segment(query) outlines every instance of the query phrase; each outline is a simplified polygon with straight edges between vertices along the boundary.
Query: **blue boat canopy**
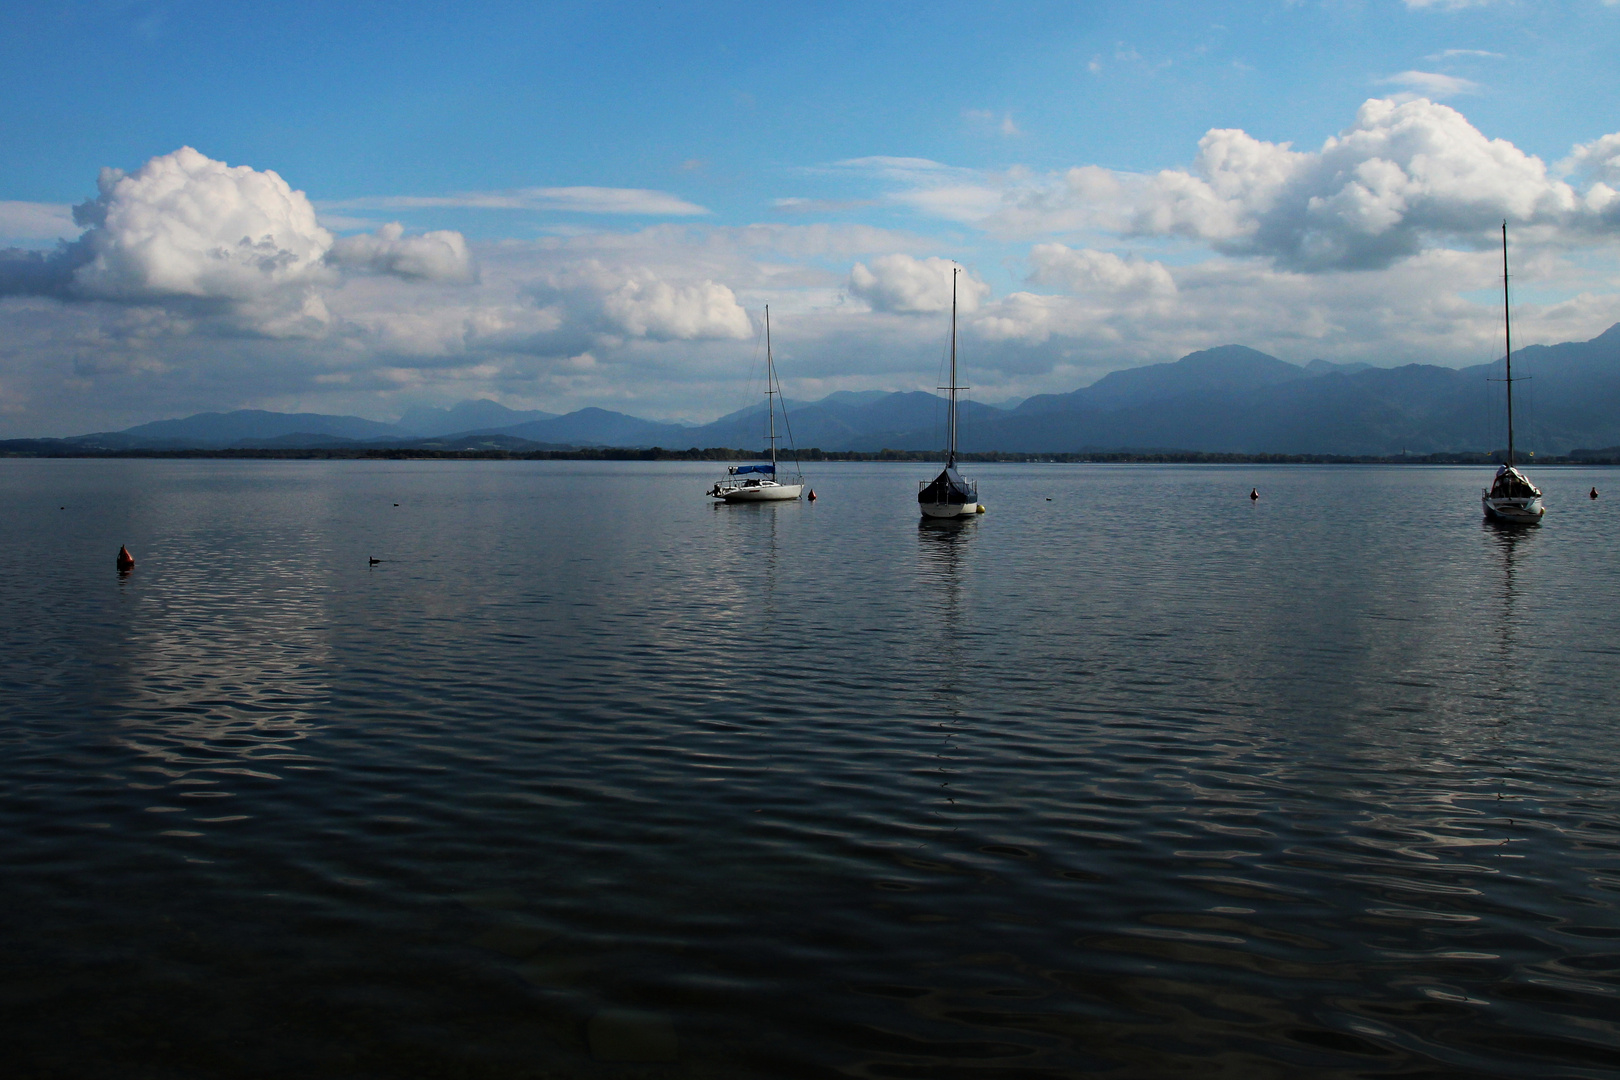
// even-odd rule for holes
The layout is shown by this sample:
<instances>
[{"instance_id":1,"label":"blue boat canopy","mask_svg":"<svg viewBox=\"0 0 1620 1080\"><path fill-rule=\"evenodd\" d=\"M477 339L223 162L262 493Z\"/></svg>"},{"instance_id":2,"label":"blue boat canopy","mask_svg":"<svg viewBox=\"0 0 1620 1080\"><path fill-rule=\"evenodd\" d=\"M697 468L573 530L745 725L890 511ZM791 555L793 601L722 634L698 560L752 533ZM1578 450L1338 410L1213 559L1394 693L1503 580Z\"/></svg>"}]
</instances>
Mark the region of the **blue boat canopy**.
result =
<instances>
[{"instance_id":1,"label":"blue boat canopy","mask_svg":"<svg viewBox=\"0 0 1620 1080\"><path fill-rule=\"evenodd\" d=\"M756 465L734 466L730 467L730 473L734 475L752 473L759 473L774 474L775 470L775 464L760 464Z\"/></svg>"}]
</instances>

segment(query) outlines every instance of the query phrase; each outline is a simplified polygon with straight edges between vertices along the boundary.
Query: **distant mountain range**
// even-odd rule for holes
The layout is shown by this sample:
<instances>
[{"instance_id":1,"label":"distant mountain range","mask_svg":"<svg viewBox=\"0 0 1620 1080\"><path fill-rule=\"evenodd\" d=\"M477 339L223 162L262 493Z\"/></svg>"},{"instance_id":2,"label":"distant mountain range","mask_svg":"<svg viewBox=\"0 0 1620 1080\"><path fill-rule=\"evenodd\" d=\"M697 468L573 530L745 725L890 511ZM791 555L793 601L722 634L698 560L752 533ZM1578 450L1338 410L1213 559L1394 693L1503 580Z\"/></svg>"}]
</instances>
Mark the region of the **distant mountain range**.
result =
<instances>
[{"instance_id":1,"label":"distant mountain range","mask_svg":"<svg viewBox=\"0 0 1620 1080\"><path fill-rule=\"evenodd\" d=\"M1303 368L1241 346L1226 346L1189 355L1174 363L1117 371L1072 394L1031 397L1009 416L966 430L964 449L1036 452L1061 449L1154 448L1214 452L1373 455L1485 451L1506 445L1504 402L1501 365L1493 363L1458 369L1416 364L1386 369L1315 361ZM1519 447L1548 454L1620 444L1620 327L1619 323L1592 341L1525 348L1515 352L1515 377L1528 377L1515 391L1516 437Z\"/></svg>"},{"instance_id":2,"label":"distant mountain range","mask_svg":"<svg viewBox=\"0 0 1620 1080\"><path fill-rule=\"evenodd\" d=\"M1127 450L1354 455L1488 451L1506 443L1499 368L1495 363L1460 369L1417 364L1388 368L1314 360L1302 367L1237 344L1192 353L1177 361L1117 371L1078 391L1032 397L1009 409L964 401L959 432L963 450L1044 453ZM31 449L129 450L359 448L526 450L586 447L759 448L765 445L765 408L758 404L700 426L655 422L595 407L560 415L536 411L520 412L482 399L443 409L413 409L394 425L355 417L249 411L203 414L59 440L25 440ZM1515 373L1529 378L1515 390L1518 445L1546 454L1620 445L1620 323L1591 341L1527 347L1515 353ZM927 450L943 445L945 401L929 392L838 392L813 403L788 402L789 427L797 447L844 451Z\"/></svg>"}]
</instances>

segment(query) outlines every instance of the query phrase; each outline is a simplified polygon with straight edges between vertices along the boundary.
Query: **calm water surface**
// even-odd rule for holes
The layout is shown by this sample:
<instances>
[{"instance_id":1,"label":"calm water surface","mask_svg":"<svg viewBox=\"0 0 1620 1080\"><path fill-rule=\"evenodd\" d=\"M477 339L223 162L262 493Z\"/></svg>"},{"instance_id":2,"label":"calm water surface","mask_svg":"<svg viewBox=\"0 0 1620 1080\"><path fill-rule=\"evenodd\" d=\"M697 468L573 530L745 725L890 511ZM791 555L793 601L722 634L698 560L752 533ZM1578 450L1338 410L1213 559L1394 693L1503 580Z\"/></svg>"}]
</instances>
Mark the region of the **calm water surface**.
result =
<instances>
[{"instance_id":1,"label":"calm water surface","mask_svg":"<svg viewBox=\"0 0 1620 1080\"><path fill-rule=\"evenodd\" d=\"M1499 533L1478 518L1485 469L1018 465L972 468L991 512L960 527L918 527L912 498L926 465L824 465L812 472L818 503L716 508L701 496L719 470L694 463L0 461L0 1053L22 1077L481 1077L1613 1076L1620 1067L1620 557L1620 472L1540 469L1549 519L1530 532ZM112 567L121 542L139 561L126 578Z\"/></svg>"}]
</instances>

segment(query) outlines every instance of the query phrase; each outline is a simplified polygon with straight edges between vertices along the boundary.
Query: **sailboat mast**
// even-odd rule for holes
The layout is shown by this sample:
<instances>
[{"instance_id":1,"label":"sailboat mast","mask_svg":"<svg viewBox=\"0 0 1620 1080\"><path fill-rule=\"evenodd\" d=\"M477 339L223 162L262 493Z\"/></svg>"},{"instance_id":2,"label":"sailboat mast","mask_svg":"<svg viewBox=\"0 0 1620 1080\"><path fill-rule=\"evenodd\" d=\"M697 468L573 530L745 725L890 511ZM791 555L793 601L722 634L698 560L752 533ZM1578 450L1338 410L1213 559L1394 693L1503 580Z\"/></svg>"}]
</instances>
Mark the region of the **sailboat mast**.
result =
<instances>
[{"instance_id":1,"label":"sailboat mast","mask_svg":"<svg viewBox=\"0 0 1620 1080\"><path fill-rule=\"evenodd\" d=\"M952 306L950 352L950 370L948 416L948 466L954 466L955 462L957 431L957 366L956 343L957 295L957 276L960 269L953 266L952 291Z\"/></svg>"},{"instance_id":2,"label":"sailboat mast","mask_svg":"<svg viewBox=\"0 0 1620 1080\"><path fill-rule=\"evenodd\" d=\"M1512 467L1515 461L1513 418L1511 359L1511 330L1510 319L1507 230L1505 220L1502 226L1503 248L1503 271L1504 323L1506 348L1507 426L1508 445L1507 450L1507 466Z\"/></svg>"},{"instance_id":3,"label":"sailboat mast","mask_svg":"<svg viewBox=\"0 0 1620 1080\"><path fill-rule=\"evenodd\" d=\"M765 308L765 323L767 354L767 398L770 448L772 468L772 480L776 475L776 440L774 424L774 401L773 394L775 387L774 369L771 348L769 314L768 304Z\"/></svg>"}]
</instances>

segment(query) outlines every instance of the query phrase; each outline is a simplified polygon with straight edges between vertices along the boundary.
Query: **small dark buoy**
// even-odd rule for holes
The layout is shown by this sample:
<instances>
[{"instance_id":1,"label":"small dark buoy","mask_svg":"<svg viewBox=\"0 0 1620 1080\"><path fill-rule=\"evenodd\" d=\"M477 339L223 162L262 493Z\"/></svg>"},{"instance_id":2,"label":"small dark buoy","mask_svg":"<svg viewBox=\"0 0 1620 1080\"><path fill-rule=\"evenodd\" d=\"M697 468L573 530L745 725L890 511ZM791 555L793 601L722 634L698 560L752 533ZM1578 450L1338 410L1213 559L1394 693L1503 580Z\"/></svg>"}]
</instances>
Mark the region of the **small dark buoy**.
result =
<instances>
[{"instance_id":1,"label":"small dark buoy","mask_svg":"<svg viewBox=\"0 0 1620 1080\"><path fill-rule=\"evenodd\" d=\"M368 557L368 565L374 565L378 564L383 560L373 557Z\"/></svg>"},{"instance_id":2,"label":"small dark buoy","mask_svg":"<svg viewBox=\"0 0 1620 1080\"><path fill-rule=\"evenodd\" d=\"M1594 486L1590 491L1589 498L1594 500L1598 498L1599 496L1598 490Z\"/></svg>"},{"instance_id":3,"label":"small dark buoy","mask_svg":"<svg viewBox=\"0 0 1620 1080\"><path fill-rule=\"evenodd\" d=\"M116 559L116 566L119 571L123 572L127 572L133 569L135 561L125 546L121 546Z\"/></svg>"},{"instance_id":4,"label":"small dark buoy","mask_svg":"<svg viewBox=\"0 0 1620 1080\"><path fill-rule=\"evenodd\" d=\"M1045 501L1053 501L1051 497L1046 497Z\"/></svg>"},{"instance_id":5,"label":"small dark buoy","mask_svg":"<svg viewBox=\"0 0 1620 1080\"><path fill-rule=\"evenodd\" d=\"M808 494L808 501L812 502L816 501L817 497L815 492L812 488Z\"/></svg>"},{"instance_id":6,"label":"small dark buoy","mask_svg":"<svg viewBox=\"0 0 1620 1080\"><path fill-rule=\"evenodd\" d=\"M398 507L400 504L396 502L396 503L393 504L394 507Z\"/></svg>"},{"instance_id":7,"label":"small dark buoy","mask_svg":"<svg viewBox=\"0 0 1620 1080\"><path fill-rule=\"evenodd\" d=\"M1250 498L1252 502L1258 500L1259 496L1257 488L1253 488L1255 489L1251 489Z\"/></svg>"}]
</instances>

